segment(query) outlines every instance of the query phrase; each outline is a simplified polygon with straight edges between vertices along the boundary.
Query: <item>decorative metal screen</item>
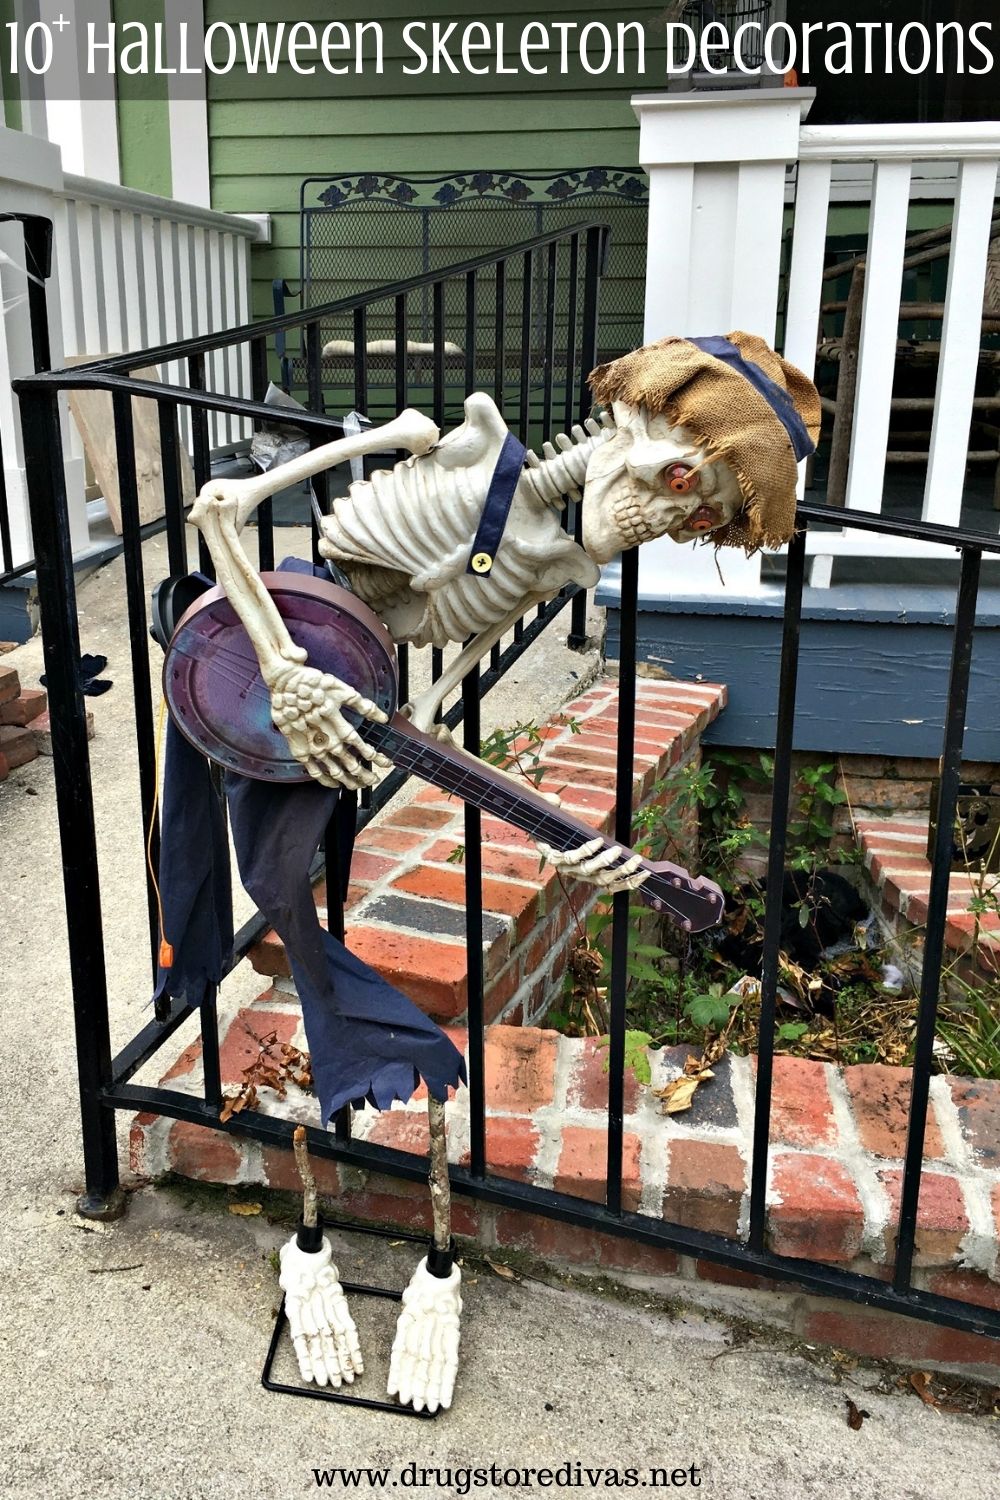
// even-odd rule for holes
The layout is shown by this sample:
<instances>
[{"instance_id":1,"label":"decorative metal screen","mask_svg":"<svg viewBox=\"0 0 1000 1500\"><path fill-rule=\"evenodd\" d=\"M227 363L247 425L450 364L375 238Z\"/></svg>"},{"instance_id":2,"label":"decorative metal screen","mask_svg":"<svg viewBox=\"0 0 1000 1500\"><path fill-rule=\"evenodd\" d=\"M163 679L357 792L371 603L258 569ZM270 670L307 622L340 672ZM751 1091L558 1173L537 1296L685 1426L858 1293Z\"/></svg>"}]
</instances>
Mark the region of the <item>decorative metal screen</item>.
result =
<instances>
[{"instance_id":1,"label":"decorative metal screen","mask_svg":"<svg viewBox=\"0 0 1000 1500\"><path fill-rule=\"evenodd\" d=\"M600 306L599 358L612 358L642 343L648 191L645 175L626 168L595 167L553 172L478 171L445 176L362 173L304 180L301 191L301 274L303 307L319 306L389 282L397 282L596 217L610 225L611 235ZM460 282L448 283L443 311L446 372L454 372L455 395L462 391L461 372L473 356L478 380L487 388L519 378L527 351L530 381L540 386L546 321L552 306L544 271L525 289L521 261L509 262L502 295L507 318L521 329L525 298L530 306L528 351L509 338L499 372L496 353L497 279L481 278L474 350L468 349L466 307ZM320 329L324 402L329 410L341 409L346 388L352 387L355 358L353 320L345 314L323 318ZM380 352L379 344L395 338L395 307L387 301L368 305L366 335L369 406L378 413L380 392L394 385L395 349ZM435 315L430 289L414 293L407 326L414 347L407 358L407 385L416 392L431 382ZM562 245L554 288L556 325L567 329L568 248ZM284 374L289 388L308 386L302 348L287 350Z\"/></svg>"}]
</instances>

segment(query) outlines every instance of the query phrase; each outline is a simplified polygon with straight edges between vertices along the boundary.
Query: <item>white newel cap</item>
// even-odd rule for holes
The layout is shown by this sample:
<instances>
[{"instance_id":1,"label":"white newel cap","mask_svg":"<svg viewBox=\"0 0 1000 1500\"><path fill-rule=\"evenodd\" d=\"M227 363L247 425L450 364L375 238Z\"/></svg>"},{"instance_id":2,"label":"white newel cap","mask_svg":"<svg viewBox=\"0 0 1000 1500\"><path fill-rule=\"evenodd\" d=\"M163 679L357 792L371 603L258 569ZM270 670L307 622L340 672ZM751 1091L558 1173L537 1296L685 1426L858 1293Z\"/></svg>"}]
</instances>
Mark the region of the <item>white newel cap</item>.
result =
<instances>
[{"instance_id":1,"label":"white newel cap","mask_svg":"<svg viewBox=\"0 0 1000 1500\"><path fill-rule=\"evenodd\" d=\"M631 104L640 124L639 161L645 170L668 165L774 161L792 162L798 159L800 130L815 98L815 88L795 88L643 93L632 96Z\"/></svg>"}]
</instances>

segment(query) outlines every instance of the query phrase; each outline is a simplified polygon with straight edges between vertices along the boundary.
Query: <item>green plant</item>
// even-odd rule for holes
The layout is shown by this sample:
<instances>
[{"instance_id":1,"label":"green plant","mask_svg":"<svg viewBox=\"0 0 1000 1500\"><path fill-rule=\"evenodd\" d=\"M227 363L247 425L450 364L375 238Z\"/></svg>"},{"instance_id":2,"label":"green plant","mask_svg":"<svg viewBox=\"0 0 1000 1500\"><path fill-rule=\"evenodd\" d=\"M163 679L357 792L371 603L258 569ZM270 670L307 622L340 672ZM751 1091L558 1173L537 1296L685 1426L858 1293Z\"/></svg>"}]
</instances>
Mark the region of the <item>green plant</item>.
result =
<instances>
[{"instance_id":1,"label":"green plant","mask_svg":"<svg viewBox=\"0 0 1000 1500\"><path fill-rule=\"evenodd\" d=\"M537 788L546 774L546 767L542 764L541 756L546 740L538 724L525 721L507 729L498 728L481 741L480 752L481 759L502 769L511 769L522 776ZM582 731L579 721L572 717L564 717L561 722L574 736Z\"/></svg>"},{"instance_id":2,"label":"green plant","mask_svg":"<svg viewBox=\"0 0 1000 1500\"><path fill-rule=\"evenodd\" d=\"M962 1070L974 1077L1000 1079L1000 993L995 983L983 987L961 984L962 995L960 1001L952 1004L942 1013L938 1029L941 1038Z\"/></svg>"},{"instance_id":3,"label":"green plant","mask_svg":"<svg viewBox=\"0 0 1000 1500\"><path fill-rule=\"evenodd\" d=\"M965 856L966 872L972 883L972 891L967 910L973 915L974 921L970 955L972 963L978 966L983 953L983 918L989 916L1000 916L1000 877L988 868L993 862L1000 833L999 827L987 851L977 862L973 863ZM965 833L960 820L956 815L956 844L965 850Z\"/></svg>"},{"instance_id":4,"label":"green plant","mask_svg":"<svg viewBox=\"0 0 1000 1500\"><path fill-rule=\"evenodd\" d=\"M653 1037L645 1031L627 1030L625 1034L625 1044L624 1063L626 1072L631 1072L640 1085L648 1085L651 1081L651 1067L647 1050L654 1042ZM602 1066L605 1073L610 1072L610 1036L602 1036L597 1043L599 1048L608 1049Z\"/></svg>"},{"instance_id":5,"label":"green plant","mask_svg":"<svg viewBox=\"0 0 1000 1500\"><path fill-rule=\"evenodd\" d=\"M993 863L1000 834L999 828L985 853L974 862L965 854L965 870L972 887L966 910L974 917L970 945L945 968L938 1034L949 1053L949 1067L975 1077L1000 1079L1000 976L996 946L987 944L984 918L1000 916L1000 877L988 867ZM966 847L966 831L956 814L955 846L964 851ZM974 984L966 977L970 968L978 975ZM993 925L989 936L995 936Z\"/></svg>"},{"instance_id":6,"label":"green plant","mask_svg":"<svg viewBox=\"0 0 1000 1500\"><path fill-rule=\"evenodd\" d=\"M692 822L698 825L702 867L727 888L732 889L743 879L736 866L741 853L766 841L746 815L746 800L743 781L769 787L771 778L771 759L763 754L747 766L729 751L716 751L711 760L677 766L654 787L647 805L636 812L633 819L634 845L649 858L678 857L688 842ZM719 768L740 773L719 775Z\"/></svg>"},{"instance_id":7,"label":"green plant","mask_svg":"<svg viewBox=\"0 0 1000 1500\"><path fill-rule=\"evenodd\" d=\"M707 993L697 994L684 1005L684 1013L696 1027L709 1031L721 1031L727 1024L733 1011L741 1002L741 997L733 992L722 993L722 985L716 985Z\"/></svg>"},{"instance_id":8,"label":"green plant","mask_svg":"<svg viewBox=\"0 0 1000 1500\"><path fill-rule=\"evenodd\" d=\"M831 809L848 801L846 792L835 784L836 767L831 761L814 767L804 767L799 771L794 815L788 822L788 833L790 841L789 867L810 872L815 871L818 854L826 861L837 860L837 853L829 850L836 832L831 819Z\"/></svg>"}]
</instances>

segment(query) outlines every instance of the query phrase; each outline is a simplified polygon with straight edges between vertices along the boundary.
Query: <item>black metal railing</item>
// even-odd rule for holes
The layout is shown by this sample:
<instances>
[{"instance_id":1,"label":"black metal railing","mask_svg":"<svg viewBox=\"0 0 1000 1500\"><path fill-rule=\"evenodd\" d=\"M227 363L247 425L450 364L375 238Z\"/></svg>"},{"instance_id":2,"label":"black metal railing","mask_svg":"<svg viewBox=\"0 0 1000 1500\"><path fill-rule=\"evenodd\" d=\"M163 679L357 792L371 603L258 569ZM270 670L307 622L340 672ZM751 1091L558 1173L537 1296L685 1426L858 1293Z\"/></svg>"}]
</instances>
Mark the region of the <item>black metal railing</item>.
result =
<instances>
[{"instance_id":1,"label":"black metal railing","mask_svg":"<svg viewBox=\"0 0 1000 1500\"><path fill-rule=\"evenodd\" d=\"M926 1115L946 922L951 830L956 803L981 557L1000 550L998 537L863 513L802 506L799 532L789 548L777 723L748 1235L736 1239L627 1211L621 1205L630 896L615 896L613 914L606 1202L597 1203L491 1174L486 1150L480 826L476 809L466 811L465 862L469 991L471 1162L451 1170L454 1190L489 1203L520 1209L970 1332L1000 1336L1000 1313L914 1287L912 1271ZM829 525L907 536L958 548L962 561L943 748L941 795L933 862L895 1265L892 1282L773 1252L767 1244L766 1198L779 952L780 907L793 753L796 684L807 532ZM256 398L262 394L271 335L291 324L309 327L322 310L18 382L36 543L64 868L87 1189L84 1210L96 1215L112 1210L119 1183L114 1111L146 1111L289 1148L294 1122L247 1109L224 1125L219 1118L220 1081L214 995L200 1010L206 1082L201 1096L131 1081L193 1010L176 1000L112 1056L95 822L84 705L77 676L79 642L65 509L57 400L61 390L85 387L112 391L118 449L136 699L136 730L144 827L152 817L154 785L146 603L131 428L131 395L147 396L159 404L171 568L187 567L177 441L177 409L191 411L197 483L208 477L207 416L220 410L258 421L274 413L260 402L217 395L204 387L205 354L236 343L248 342ZM506 385L496 395L523 432L539 407L538 420L573 417L587 408L586 375L595 345L603 230L586 226L409 282L344 300L337 309L353 313L357 350L365 348L365 319L374 301L392 300L399 348L405 350L408 296L416 287L436 289L447 278L464 277L468 334L463 379L470 390L478 378L479 335L499 346L522 331L510 323L509 268L519 256L522 287L532 279L565 265L573 277L573 337L564 341L573 361L559 400L543 349L540 385L529 396ZM620 693L618 739L616 837L631 843L635 716L638 555L634 549L622 558ZM565 606L580 611L583 599L568 590L539 611L482 673L472 672L446 718L463 724L466 747L479 750L479 700ZM351 1139L347 1115L334 1131L309 1127L309 1147L316 1154L416 1182L425 1179L425 1164L413 1155ZM346 874L336 861L347 827L329 829L326 846L330 930L343 932L336 897ZM183 389L130 379L129 368L184 359L191 383ZM394 772L358 814L364 822L394 793L401 778ZM340 425L314 412L295 419L317 441ZM267 513L260 517L260 561L273 559L274 536ZM439 412L445 400L445 370L439 347L432 406ZM260 935L264 923L256 917L239 934L238 955ZM480 292L489 279L493 306L485 311ZM350 798L341 798L339 817L354 818ZM365 391L363 358L356 375L358 397ZM397 398L404 405L405 378L400 376ZM544 340L555 338L547 318ZM529 359L524 378L536 377Z\"/></svg>"}]
</instances>

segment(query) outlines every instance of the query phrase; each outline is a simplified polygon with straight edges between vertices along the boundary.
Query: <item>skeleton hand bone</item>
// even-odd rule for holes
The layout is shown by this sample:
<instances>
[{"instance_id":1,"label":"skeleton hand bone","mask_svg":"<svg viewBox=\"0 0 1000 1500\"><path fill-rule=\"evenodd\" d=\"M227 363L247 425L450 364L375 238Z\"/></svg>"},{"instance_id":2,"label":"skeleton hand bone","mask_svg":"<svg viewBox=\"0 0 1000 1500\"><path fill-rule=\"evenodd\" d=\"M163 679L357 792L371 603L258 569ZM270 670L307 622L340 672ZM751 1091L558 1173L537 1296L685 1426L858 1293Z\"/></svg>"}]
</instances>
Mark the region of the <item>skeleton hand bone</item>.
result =
<instances>
[{"instance_id":1,"label":"skeleton hand bone","mask_svg":"<svg viewBox=\"0 0 1000 1500\"><path fill-rule=\"evenodd\" d=\"M399 1318L391 1355L387 1394L398 1398L402 1405L412 1405L415 1411L445 1409L451 1407L458 1366L462 1302L460 1294L461 1269L455 1264L446 1278L435 1277L428 1271L426 1257L421 1260L402 1297L403 1309Z\"/></svg>"},{"instance_id":2,"label":"skeleton hand bone","mask_svg":"<svg viewBox=\"0 0 1000 1500\"><path fill-rule=\"evenodd\" d=\"M285 738L293 755L322 785L355 789L375 784L379 777L373 766L383 770L392 764L386 756L369 746L343 714L347 708L376 723L387 723L387 715L377 705L337 678L314 667L285 660L281 666L264 674L272 695L272 720Z\"/></svg>"},{"instance_id":3,"label":"skeleton hand bone","mask_svg":"<svg viewBox=\"0 0 1000 1500\"><path fill-rule=\"evenodd\" d=\"M285 1308L302 1379L322 1386L350 1384L364 1369L356 1327L348 1309L328 1240L324 1238L321 1250L313 1253L301 1251L294 1236L279 1251L281 1267L279 1283L285 1294Z\"/></svg>"},{"instance_id":4,"label":"skeleton hand bone","mask_svg":"<svg viewBox=\"0 0 1000 1500\"><path fill-rule=\"evenodd\" d=\"M621 850L614 846L606 847L602 838L596 837L574 850L563 853L540 841L536 841L538 849L555 869L612 895L636 889L648 879L650 872L644 869L641 856L635 854L621 863Z\"/></svg>"}]
</instances>

